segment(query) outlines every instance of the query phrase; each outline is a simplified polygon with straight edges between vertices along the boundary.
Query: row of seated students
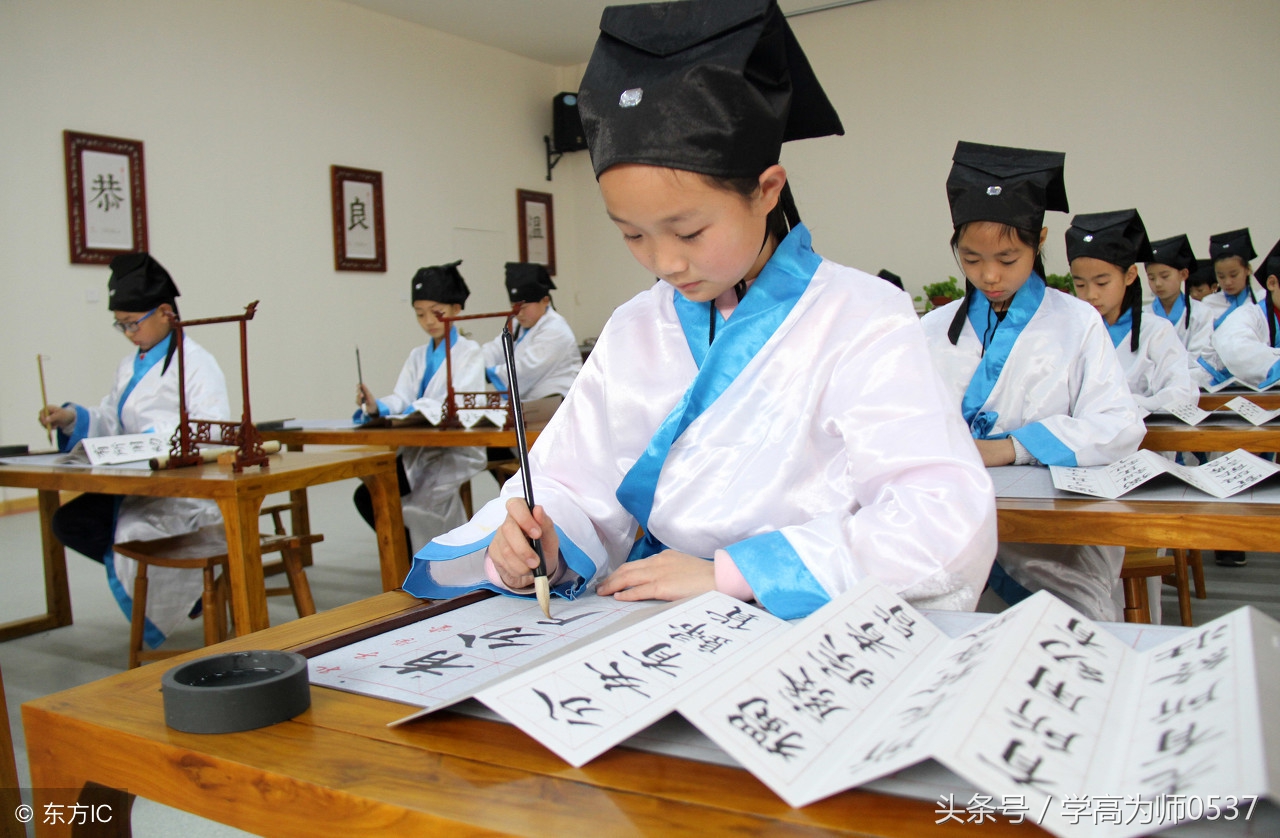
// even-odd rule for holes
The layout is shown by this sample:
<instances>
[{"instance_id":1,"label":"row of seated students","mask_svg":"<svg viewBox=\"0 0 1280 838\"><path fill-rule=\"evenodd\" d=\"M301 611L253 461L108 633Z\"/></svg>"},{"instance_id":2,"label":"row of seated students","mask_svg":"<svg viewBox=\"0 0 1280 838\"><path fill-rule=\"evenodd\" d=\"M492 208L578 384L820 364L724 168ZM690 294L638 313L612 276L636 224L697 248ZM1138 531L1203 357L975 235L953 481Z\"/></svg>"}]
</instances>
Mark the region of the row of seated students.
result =
<instances>
[{"instance_id":1,"label":"row of seated students","mask_svg":"<svg viewBox=\"0 0 1280 838\"><path fill-rule=\"evenodd\" d=\"M1045 211L1067 211L1063 154L959 142L945 188L953 220L951 247L967 278L965 298L917 318L908 295L876 277L817 255L779 160L782 142L844 133L842 125L775 1L745 21L716 14L716 0L609 7L579 91L579 108L604 206L634 258L660 281L616 310L529 457L538 506L529 510L514 479L470 520L436 536L417 552L404 589L421 597L444 598L479 588L528 597L537 560L528 539L541 539L555 595L670 600L713 589L759 603L784 618L804 616L865 578L875 578L921 607L973 609L987 584L1008 602L1045 588L1094 618L1117 619L1120 548L997 544L994 492L985 466L1021 463L1099 466L1135 451L1144 435L1142 399L1164 390L1195 398L1186 349L1176 363L1158 355L1176 329L1166 318L1145 318L1134 291L1138 261L1157 266L1136 211L1077 216L1066 242L1081 298L1045 289L1042 255ZM360 416L414 409L439 413L439 314L459 310L467 294L454 265L424 271L414 278L414 308L433 342L412 352L393 399L359 390ZM444 453L404 451L406 522L421 533L457 521L456 492L435 481L447 470L453 485L484 456L460 453L470 464L443 465L415 486L418 460ZM458 389L482 383L487 361L467 362ZM458 336L454 360L485 357L480 347ZM46 407L41 419L66 427L66 416ZM126 329L143 318L125 312Z\"/></svg>"}]
</instances>

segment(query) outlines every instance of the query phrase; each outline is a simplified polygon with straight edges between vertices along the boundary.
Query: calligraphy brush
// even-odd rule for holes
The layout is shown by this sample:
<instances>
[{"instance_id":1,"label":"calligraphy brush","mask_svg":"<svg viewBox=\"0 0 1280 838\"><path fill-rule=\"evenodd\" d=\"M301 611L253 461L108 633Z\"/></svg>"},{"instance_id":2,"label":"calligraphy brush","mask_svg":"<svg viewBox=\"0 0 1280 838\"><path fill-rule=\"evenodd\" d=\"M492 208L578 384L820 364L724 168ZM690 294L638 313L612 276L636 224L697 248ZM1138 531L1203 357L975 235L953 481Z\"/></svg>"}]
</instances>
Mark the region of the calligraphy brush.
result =
<instances>
[{"instance_id":1,"label":"calligraphy brush","mask_svg":"<svg viewBox=\"0 0 1280 838\"><path fill-rule=\"evenodd\" d=\"M42 411L48 404L43 365L43 355L38 353L37 358L39 381L41 389ZM53 444L52 428L46 426L46 433L49 444Z\"/></svg>"},{"instance_id":2,"label":"calligraphy brush","mask_svg":"<svg viewBox=\"0 0 1280 838\"><path fill-rule=\"evenodd\" d=\"M508 374L508 390L514 416L517 445L518 459L521 472L525 500L531 514L534 507L534 498L528 458L528 447L526 438L523 411L519 393L514 356L514 344L509 326L504 326L502 339L505 361ZM550 618L550 591L546 568L546 561L540 539L528 539L538 557L538 565L533 572L535 590L538 602L545 616Z\"/></svg>"},{"instance_id":3,"label":"calligraphy brush","mask_svg":"<svg viewBox=\"0 0 1280 838\"><path fill-rule=\"evenodd\" d=\"M368 409L367 405L364 401L363 392L363 379L360 355L360 351L357 344L355 348L355 353L357 368L358 380L361 390L361 409L363 413L368 414Z\"/></svg>"}]
</instances>

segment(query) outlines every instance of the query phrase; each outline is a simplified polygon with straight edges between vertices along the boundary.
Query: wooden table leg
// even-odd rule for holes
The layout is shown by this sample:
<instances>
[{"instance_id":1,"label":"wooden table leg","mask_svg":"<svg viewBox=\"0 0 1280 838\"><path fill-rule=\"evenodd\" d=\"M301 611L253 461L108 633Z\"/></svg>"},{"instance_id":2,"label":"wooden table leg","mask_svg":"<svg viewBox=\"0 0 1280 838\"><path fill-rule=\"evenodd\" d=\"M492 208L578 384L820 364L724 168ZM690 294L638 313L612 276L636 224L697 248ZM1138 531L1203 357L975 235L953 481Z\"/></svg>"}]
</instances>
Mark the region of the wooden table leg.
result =
<instances>
[{"instance_id":1,"label":"wooden table leg","mask_svg":"<svg viewBox=\"0 0 1280 838\"><path fill-rule=\"evenodd\" d=\"M264 578L261 558L258 515L264 498L260 494L217 499L224 519L228 552L228 573L234 623L237 637L269 627Z\"/></svg>"},{"instance_id":2,"label":"wooden table leg","mask_svg":"<svg viewBox=\"0 0 1280 838\"><path fill-rule=\"evenodd\" d=\"M24 708L23 716L28 738L28 751L32 784L35 833L40 838L53 838L57 836L88 836L92 838L128 838L131 834L131 809L134 796L122 790L99 785L80 773L79 766L87 764L83 758L86 748L93 749L76 726L60 725L55 720L45 725L47 714L33 713ZM120 754L112 754L115 759L128 758ZM93 754L94 758L103 759L103 754Z\"/></svg>"},{"instance_id":3,"label":"wooden table leg","mask_svg":"<svg viewBox=\"0 0 1280 838\"><path fill-rule=\"evenodd\" d=\"M305 487L290 492L290 502L292 507L290 519L292 535L311 535L307 491ZM304 543L299 549L303 567L310 567L313 563L313 552L311 543ZM294 443L286 446L287 451L302 451L305 445Z\"/></svg>"},{"instance_id":4,"label":"wooden table leg","mask_svg":"<svg viewBox=\"0 0 1280 838\"><path fill-rule=\"evenodd\" d=\"M72 624L72 612L66 564L65 548L53 533L52 524L53 514L60 508L60 496L58 490L39 490L38 502L44 570L46 613L37 617L18 620L0 624L0 641L6 640Z\"/></svg>"},{"instance_id":5,"label":"wooden table leg","mask_svg":"<svg viewBox=\"0 0 1280 838\"><path fill-rule=\"evenodd\" d=\"M25 836L25 830L15 821L15 812L22 801L18 790L19 784L12 737L2 677L0 677L0 836Z\"/></svg>"},{"instance_id":6,"label":"wooden table leg","mask_svg":"<svg viewBox=\"0 0 1280 838\"><path fill-rule=\"evenodd\" d=\"M392 466L377 473L362 477L362 481L369 489L375 517L380 559L381 578L384 591L394 590L400 587L408 573L409 564L397 475L393 459Z\"/></svg>"}]
</instances>

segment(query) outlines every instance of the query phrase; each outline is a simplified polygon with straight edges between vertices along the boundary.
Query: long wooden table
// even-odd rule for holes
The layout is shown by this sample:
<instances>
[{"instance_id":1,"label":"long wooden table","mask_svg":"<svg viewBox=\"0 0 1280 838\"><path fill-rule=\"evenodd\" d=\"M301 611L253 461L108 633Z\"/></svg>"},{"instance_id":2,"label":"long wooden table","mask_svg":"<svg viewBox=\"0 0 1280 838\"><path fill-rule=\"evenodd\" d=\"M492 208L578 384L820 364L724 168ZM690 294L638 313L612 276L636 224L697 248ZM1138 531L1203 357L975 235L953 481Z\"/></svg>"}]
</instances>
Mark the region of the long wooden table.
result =
<instances>
[{"instance_id":1,"label":"long wooden table","mask_svg":"<svg viewBox=\"0 0 1280 838\"><path fill-rule=\"evenodd\" d=\"M216 500L224 518L228 548L228 573L233 615L238 631L256 631L269 625L259 545L259 511L267 494L304 491L306 486L358 477L369 487L375 510L383 590L398 588L408 571L408 560L393 452L367 449L325 452L285 452L271 457L267 468L250 467L236 474L229 466L214 464L159 471L0 464L0 485L37 490L45 577L46 614L0 625L0 641L73 623L64 548L52 532L52 517L59 507L61 491L90 492L121 495L205 498Z\"/></svg>"},{"instance_id":2,"label":"long wooden table","mask_svg":"<svg viewBox=\"0 0 1280 838\"><path fill-rule=\"evenodd\" d=\"M368 622L422 606L406 593L391 592L177 658L146 666L22 705L37 812L50 803L67 810L78 798L108 807L117 835L126 835L132 794L259 834L275 836L393 836L510 834L530 836L619 835L702 836L715 835L827 835L917 837L984 835L1045 835L1031 823L987 822L981 826L940 820L937 803L852 790L798 810L789 807L744 770L618 747L576 770L512 726L444 712L395 729L384 725L407 714L406 705L312 686L312 707L295 719L255 731L217 735L186 734L165 727L159 680L166 668L204 654L234 650L298 648ZM63 836L76 832L66 823L36 823L37 836Z\"/></svg>"},{"instance_id":3,"label":"long wooden table","mask_svg":"<svg viewBox=\"0 0 1280 838\"><path fill-rule=\"evenodd\" d=\"M1147 430L1142 444L1143 448L1159 451L1175 451L1226 452L1240 448L1256 453L1267 453L1280 452L1280 423L1255 426L1240 417L1237 422L1229 424L1204 424L1192 426L1177 420L1148 420L1146 424Z\"/></svg>"},{"instance_id":4,"label":"long wooden table","mask_svg":"<svg viewBox=\"0 0 1280 838\"><path fill-rule=\"evenodd\" d=\"M307 445L377 446L392 448L407 447L514 447L517 441L515 429L501 429L488 425L474 427L470 429L459 428L447 429L424 424L400 427L362 427L327 429L273 429L260 431L264 439L278 441L291 450L298 450ZM526 438L531 446L546 425L545 421L526 424Z\"/></svg>"}]
</instances>

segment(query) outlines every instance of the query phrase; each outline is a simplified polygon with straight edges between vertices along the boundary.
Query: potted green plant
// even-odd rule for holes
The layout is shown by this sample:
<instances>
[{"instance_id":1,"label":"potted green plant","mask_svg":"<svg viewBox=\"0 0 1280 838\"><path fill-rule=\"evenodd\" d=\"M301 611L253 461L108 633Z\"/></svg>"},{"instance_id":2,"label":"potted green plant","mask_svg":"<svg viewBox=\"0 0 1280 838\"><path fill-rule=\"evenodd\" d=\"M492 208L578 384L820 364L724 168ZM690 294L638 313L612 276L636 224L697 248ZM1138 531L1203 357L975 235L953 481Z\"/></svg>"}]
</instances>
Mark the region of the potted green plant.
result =
<instances>
[{"instance_id":1,"label":"potted green plant","mask_svg":"<svg viewBox=\"0 0 1280 838\"><path fill-rule=\"evenodd\" d=\"M1045 278L1046 285L1073 296L1075 295L1074 288L1074 282L1072 278L1069 274L1048 274Z\"/></svg>"},{"instance_id":2,"label":"potted green plant","mask_svg":"<svg viewBox=\"0 0 1280 838\"><path fill-rule=\"evenodd\" d=\"M940 307L954 300L960 299L965 295L957 277L950 276L947 281L923 285L923 294L933 307Z\"/></svg>"}]
</instances>

